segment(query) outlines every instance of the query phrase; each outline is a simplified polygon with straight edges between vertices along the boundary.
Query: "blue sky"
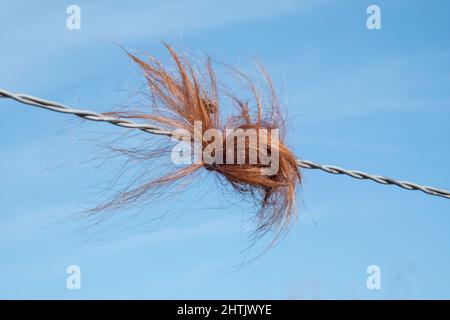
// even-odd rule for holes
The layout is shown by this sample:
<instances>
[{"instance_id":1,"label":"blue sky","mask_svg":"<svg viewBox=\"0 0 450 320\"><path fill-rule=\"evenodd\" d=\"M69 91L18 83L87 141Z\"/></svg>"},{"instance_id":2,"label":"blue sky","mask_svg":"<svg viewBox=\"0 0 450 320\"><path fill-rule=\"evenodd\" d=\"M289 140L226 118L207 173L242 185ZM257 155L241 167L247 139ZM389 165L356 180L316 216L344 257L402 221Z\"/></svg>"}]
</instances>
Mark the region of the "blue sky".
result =
<instances>
[{"instance_id":1,"label":"blue sky","mask_svg":"<svg viewBox=\"0 0 450 320\"><path fill-rule=\"evenodd\" d=\"M112 141L126 130L111 126L92 123L2 100L0 113L0 298L123 298L276 299L343 298L347 299L450 298L450 204L447 200L397 188L314 171L304 171L304 183L298 197L299 220L279 245L252 263L234 267L265 246L259 243L253 250L241 252L249 245L251 208L208 175L174 200L146 203L133 210L120 212L104 228L109 235L102 237L104 229L97 229L92 238L73 230L81 223L66 217L98 202L108 190L121 162L99 158L99 143ZM84 108L103 111L127 104L128 94L142 82L140 74L116 44L162 56L161 39L200 57L205 51L219 60L247 69L254 57L259 56L273 76L288 113L288 143L300 158L356 169L443 188L450 188L449 153L450 83L449 3L445 1L220 1L128 1L121 4L104 1L49 1L38 3L0 0L0 87L15 92L22 92ZM373 3L381 7L382 30L366 29L366 8ZM66 7L73 3L81 7L81 30L66 29ZM81 267L81 290L66 289L66 267L75 264ZM366 267L374 264L381 267L381 290L366 289ZM150 220L167 212L161 224ZM139 134L134 141L158 138Z\"/></svg>"}]
</instances>

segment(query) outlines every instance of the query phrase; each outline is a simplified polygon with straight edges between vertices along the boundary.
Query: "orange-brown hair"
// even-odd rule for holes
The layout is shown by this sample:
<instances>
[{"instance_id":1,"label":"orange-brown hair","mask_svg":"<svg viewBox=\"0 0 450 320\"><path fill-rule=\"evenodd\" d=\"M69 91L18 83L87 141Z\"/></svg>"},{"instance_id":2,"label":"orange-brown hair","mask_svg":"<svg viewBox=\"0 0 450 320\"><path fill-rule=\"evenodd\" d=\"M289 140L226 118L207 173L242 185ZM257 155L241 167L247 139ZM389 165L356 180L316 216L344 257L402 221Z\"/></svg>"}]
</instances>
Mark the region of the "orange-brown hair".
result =
<instances>
[{"instance_id":1,"label":"orange-brown hair","mask_svg":"<svg viewBox=\"0 0 450 320\"><path fill-rule=\"evenodd\" d=\"M143 71L153 103L158 106L148 113L126 113L112 112L108 114L148 121L169 130L184 129L194 135L194 122L198 121L202 122L202 133L209 129L220 129L226 138L226 129L253 129L257 132L262 129L278 129L280 133L278 148L279 164L277 172L271 175L262 175L260 169L265 166L260 163L229 164L225 163L209 164L204 162L188 164L180 169L174 167L172 172L137 187L118 196L115 200L97 209L103 210L112 205L128 204L137 200L148 190L169 185L202 169L212 171L225 178L237 192L247 194L259 203L257 218L257 231L263 233L270 231L278 232L286 228L296 213L295 203L296 187L301 183L301 177L295 156L284 143L284 120L280 113L280 104L271 79L260 63L259 70L263 78L268 98L263 99L257 87L249 77L233 68L233 73L242 80L252 97L253 105L227 90L225 95L238 110L236 114L224 117L219 96L221 89L212 65L211 59L207 58L200 67L194 64L183 54L178 54L170 45L164 44L174 62L175 71L171 71L156 58L150 57L145 61L130 53L126 53ZM269 142L267 145L269 154L272 146ZM201 142L204 148L206 142Z\"/></svg>"}]
</instances>

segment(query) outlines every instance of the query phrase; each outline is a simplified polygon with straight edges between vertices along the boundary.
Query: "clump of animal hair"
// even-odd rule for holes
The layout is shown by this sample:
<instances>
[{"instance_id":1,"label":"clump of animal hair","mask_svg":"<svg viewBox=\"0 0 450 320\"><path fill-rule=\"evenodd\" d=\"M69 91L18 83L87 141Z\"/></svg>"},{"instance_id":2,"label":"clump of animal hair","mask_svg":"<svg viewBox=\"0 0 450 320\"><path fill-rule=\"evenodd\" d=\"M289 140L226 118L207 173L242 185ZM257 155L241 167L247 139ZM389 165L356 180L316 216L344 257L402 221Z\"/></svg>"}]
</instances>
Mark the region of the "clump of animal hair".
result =
<instances>
[{"instance_id":1,"label":"clump of animal hair","mask_svg":"<svg viewBox=\"0 0 450 320\"><path fill-rule=\"evenodd\" d=\"M197 171L205 169L218 175L230 184L236 192L251 198L258 207L255 219L257 235L273 231L277 234L286 229L298 213L295 206L296 190L301 182L301 176L295 156L285 144L285 121L280 112L280 103L271 79L262 64L258 64L258 70L265 84L264 95L260 93L259 87L248 76L234 68L230 69L250 96L252 101L241 98L222 85L215 73L211 59L207 57L200 63L194 63L183 53L178 53L171 45L164 44L175 67L171 69L153 56L143 59L127 51L128 56L140 67L146 80L146 85L151 103L147 112L110 112L106 114L149 122L170 131L182 129L194 135L194 124L199 121L202 125L202 134L209 129L219 129L223 134L225 147L226 129L253 129L257 132L263 129L268 130L278 129L280 133L277 148L279 163L277 172L269 175L261 174L261 169L268 165L259 163L207 163L203 161L184 165L180 168L174 165L170 172L120 193L111 201L94 209L95 212L117 208L124 205L132 205L141 200L153 190L168 190L182 180L194 175ZM160 151L168 151L173 143L169 138L161 137ZM270 143L265 143L269 153L274 151ZM150 158L159 156L162 152L150 153ZM249 155L250 147L246 142L245 152ZM204 149L208 143L202 140L201 145ZM229 115L225 116L222 109L226 109ZM230 113L231 107L236 112Z\"/></svg>"}]
</instances>

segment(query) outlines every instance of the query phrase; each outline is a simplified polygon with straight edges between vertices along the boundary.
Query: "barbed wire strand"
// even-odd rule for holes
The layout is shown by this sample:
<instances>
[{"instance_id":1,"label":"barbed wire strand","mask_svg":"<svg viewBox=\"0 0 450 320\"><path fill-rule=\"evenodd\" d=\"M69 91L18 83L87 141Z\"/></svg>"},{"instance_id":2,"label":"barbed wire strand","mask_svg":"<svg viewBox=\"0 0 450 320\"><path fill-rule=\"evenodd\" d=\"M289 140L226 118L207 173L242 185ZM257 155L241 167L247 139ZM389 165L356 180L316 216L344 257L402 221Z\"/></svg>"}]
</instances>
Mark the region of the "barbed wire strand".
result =
<instances>
[{"instance_id":1,"label":"barbed wire strand","mask_svg":"<svg viewBox=\"0 0 450 320\"><path fill-rule=\"evenodd\" d=\"M171 131L168 131L163 128L143 123L137 123L123 118L113 117L103 114L87 110L77 109L71 108L65 105L26 94L12 93L0 88L0 98L5 98L12 99L20 103L37 107L57 112L68 114L72 114L84 119L93 121L106 122L118 126L131 129L136 129L156 135L171 136ZM369 180L385 185L395 185L407 190L418 190L430 195L442 197L450 199L450 191L427 186L422 186L411 182L398 180L378 175L371 174L355 170L344 169L336 166L319 164L308 160L297 160L299 167L307 169L318 169L333 174L346 175L356 179Z\"/></svg>"}]
</instances>

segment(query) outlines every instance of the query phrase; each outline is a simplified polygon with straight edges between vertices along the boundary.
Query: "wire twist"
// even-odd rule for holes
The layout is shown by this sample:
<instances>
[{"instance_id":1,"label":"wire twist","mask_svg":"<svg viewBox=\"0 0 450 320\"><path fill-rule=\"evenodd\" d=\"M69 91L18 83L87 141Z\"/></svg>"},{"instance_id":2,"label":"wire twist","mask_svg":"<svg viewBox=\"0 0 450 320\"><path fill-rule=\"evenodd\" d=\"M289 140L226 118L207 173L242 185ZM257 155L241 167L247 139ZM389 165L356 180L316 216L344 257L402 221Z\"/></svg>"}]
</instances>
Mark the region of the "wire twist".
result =
<instances>
[{"instance_id":1,"label":"wire twist","mask_svg":"<svg viewBox=\"0 0 450 320\"><path fill-rule=\"evenodd\" d=\"M322 170L328 173L335 174L343 174L358 179L367 180L371 180L378 183L386 185L395 185L404 189L409 190L418 190L430 195L438 196L450 199L450 191L445 190L427 186L422 186L415 183L410 182L406 181L402 181L378 175L375 175L355 170L350 170L341 168L336 166L319 164L308 160L297 160L298 165L303 168L310 169L317 169Z\"/></svg>"},{"instance_id":2,"label":"wire twist","mask_svg":"<svg viewBox=\"0 0 450 320\"><path fill-rule=\"evenodd\" d=\"M106 122L118 126L131 129L136 129L156 135L171 136L172 132L160 127L143 123L138 123L122 118L108 116L103 114L87 110L75 109L59 103L24 94L12 93L0 88L0 98L8 98L24 104L66 114L72 114L84 119L93 121ZM407 190L418 190L430 195L442 197L450 199L450 191L427 186L422 186L411 182L398 180L378 175L371 174L355 170L350 170L331 165L323 165L307 160L297 160L298 165L302 168L309 169L318 169L333 174L341 174L349 176L353 178L365 180L371 180L380 184L387 185L395 185Z\"/></svg>"},{"instance_id":3,"label":"wire twist","mask_svg":"<svg viewBox=\"0 0 450 320\"><path fill-rule=\"evenodd\" d=\"M0 89L0 98L9 98L21 103L38 107L57 112L68 114L72 114L84 119L89 120L103 122L107 122L117 126L144 131L149 133L158 135L171 136L171 132L159 127L148 124L132 122L132 121L126 119L108 116L96 112L78 109L74 109L62 104L55 102L24 94L15 94L2 89Z\"/></svg>"}]
</instances>

